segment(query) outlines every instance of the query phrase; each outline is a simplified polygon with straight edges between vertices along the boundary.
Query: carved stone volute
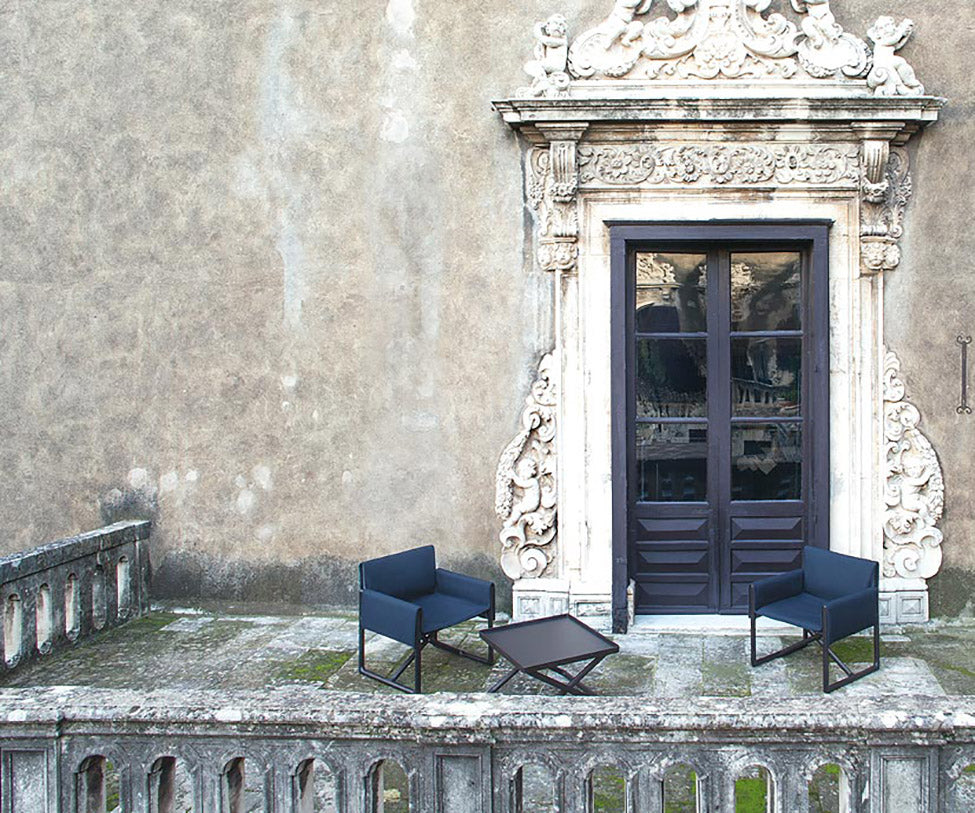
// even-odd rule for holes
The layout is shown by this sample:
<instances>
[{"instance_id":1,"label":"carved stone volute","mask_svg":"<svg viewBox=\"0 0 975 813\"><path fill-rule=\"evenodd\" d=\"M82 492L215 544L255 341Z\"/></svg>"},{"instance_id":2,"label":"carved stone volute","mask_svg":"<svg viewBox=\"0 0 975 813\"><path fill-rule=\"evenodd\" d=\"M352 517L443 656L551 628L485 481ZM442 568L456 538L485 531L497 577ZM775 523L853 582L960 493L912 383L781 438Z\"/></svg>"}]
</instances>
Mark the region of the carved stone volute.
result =
<instances>
[{"instance_id":1,"label":"carved stone volute","mask_svg":"<svg viewBox=\"0 0 975 813\"><path fill-rule=\"evenodd\" d=\"M893 352L885 351L884 425L886 470L883 569L885 578L928 579L935 575L941 567L943 533L936 527L942 517L944 505L944 480L939 460L930 442L920 429L921 415L917 407L907 399L906 386L900 376L901 362Z\"/></svg>"},{"instance_id":2,"label":"carved stone volute","mask_svg":"<svg viewBox=\"0 0 975 813\"><path fill-rule=\"evenodd\" d=\"M577 243L578 227L577 195L579 187L577 145L589 125L574 123L549 123L538 126L537 130L547 141L547 147L535 147L529 153L529 201L536 213L536 221L539 265L544 270L554 272L569 272L575 270L578 253Z\"/></svg>"},{"instance_id":3,"label":"carved stone volute","mask_svg":"<svg viewBox=\"0 0 975 813\"><path fill-rule=\"evenodd\" d=\"M533 385L522 414L521 429L502 454L498 465L496 483L496 512L504 524L500 534L502 549L501 564L505 573L512 579L537 578L547 575L556 553L557 527L556 523L557 497L556 471L557 355L547 354L540 363L537 379Z\"/></svg>"},{"instance_id":4,"label":"carved stone volute","mask_svg":"<svg viewBox=\"0 0 975 813\"><path fill-rule=\"evenodd\" d=\"M894 270L901 262L899 240L904 234L903 224L906 208L912 195L913 188L908 154L903 148L890 148L885 141L881 147L877 142L867 141L865 145L864 168L861 195L861 270L866 276Z\"/></svg>"}]
</instances>

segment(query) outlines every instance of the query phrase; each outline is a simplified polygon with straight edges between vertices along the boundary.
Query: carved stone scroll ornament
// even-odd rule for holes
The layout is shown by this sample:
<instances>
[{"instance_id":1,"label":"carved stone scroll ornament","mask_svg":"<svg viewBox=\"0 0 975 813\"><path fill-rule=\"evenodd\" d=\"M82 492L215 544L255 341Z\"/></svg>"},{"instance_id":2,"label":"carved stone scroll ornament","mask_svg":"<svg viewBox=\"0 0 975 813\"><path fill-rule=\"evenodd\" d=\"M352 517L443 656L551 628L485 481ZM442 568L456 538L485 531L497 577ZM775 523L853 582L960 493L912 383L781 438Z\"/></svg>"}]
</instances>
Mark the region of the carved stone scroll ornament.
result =
<instances>
[{"instance_id":1,"label":"carved stone scroll ornament","mask_svg":"<svg viewBox=\"0 0 975 813\"><path fill-rule=\"evenodd\" d=\"M926 579L935 575L941 567L943 533L936 527L942 516L944 503L944 482L940 463L930 442L920 430L921 415L916 406L906 400L906 387L900 376L901 362L893 352L887 351L885 356L884 413L886 467L884 542L884 574L885 578Z\"/></svg>"},{"instance_id":2,"label":"carved stone scroll ornament","mask_svg":"<svg viewBox=\"0 0 975 813\"><path fill-rule=\"evenodd\" d=\"M856 149L825 145L791 145L775 146L740 144L732 146L708 145L657 146L650 144L632 145L587 145L579 148L580 184L635 185L696 184L721 186L765 184L857 187L860 176L860 156Z\"/></svg>"},{"instance_id":3,"label":"carved stone scroll ornament","mask_svg":"<svg viewBox=\"0 0 975 813\"><path fill-rule=\"evenodd\" d=\"M880 151L881 158L877 158L877 151L881 149L873 142L868 142L865 148L864 171L862 182L861 240L861 271L868 276L895 269L901 262L901 253L898 242L904 232L903 224L905 211L913 192L913 187L908 153L900 148ZM886 155L886 163L882 159Z\"/></svg>"},{"instance_id":4,"label":"carved stone scroll ornament","mask_svg":"<svg viewBox=\"0 0 975 813\"><path fill-rule=\"evenodd\" d=\"M578 253L577 241L579 232L577 192L578 188L577 142L585 130L585 126L548 124L541 128L550 139L548 147L536 147L529 151L527 171L527 196L529 204L534 211L537 231L538 261L543 270L555 272L569 272L576 268Z\"/></svg>"},{"instance_id":5,"label":"carved stone scroll ornament","mask_svg":"<svg viewBox=\"0 0 975 813\"><path fill-rule=\"evenodd\" d=\"M676 16L661 16L648 21L638 19L650 11L654 0L618 0L605 21L578 37L569 49L569 73L577 78L617 79L629 75L653 79L734 79L756 77L787 79L800 75L818 79L865 76L871 63L869 49L864 41L843 31L833 16L829 0L792 0L792 9L800 16L801 27L778 13L768 13L772 0L666 0L666 4Z\"/></svg>"},{"instance_id":6,"label":"carved stone scroll ornament","mask_svg":"<svg viewBox=\"0 0 975 813\"><path fill-rule=\"evenodd\" d=\"M556 483L556 468L557 356L548 353L541 361L537 379L533 385L522 415L522 428L502 454L497 471L496 488L496 511L503 523L500 538L502 549L501 566L511 579L536 578L546 575L555 556L557 488Z\"/></svg>"}]
</instances>

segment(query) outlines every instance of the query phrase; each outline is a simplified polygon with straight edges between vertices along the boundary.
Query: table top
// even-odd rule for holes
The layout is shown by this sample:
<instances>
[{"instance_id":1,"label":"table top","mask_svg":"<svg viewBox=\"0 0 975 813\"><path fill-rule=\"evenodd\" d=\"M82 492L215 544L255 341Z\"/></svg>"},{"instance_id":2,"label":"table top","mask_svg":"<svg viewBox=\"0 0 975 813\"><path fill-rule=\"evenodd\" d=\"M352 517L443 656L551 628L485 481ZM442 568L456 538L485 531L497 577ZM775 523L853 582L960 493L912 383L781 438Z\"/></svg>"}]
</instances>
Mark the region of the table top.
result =
<instances>
[{"instance_id":1,"label":"table top","mask_svg":"<svg viewBox=\"0 0 975 813\"><path fill-rule=\"evenodd\" d=\"M542 618L481 631L479 636L520 669L531 669L570 663L584 659L608 655L619 651L618 645L572 616L567 614L558 616Z\"/></svg>"}]
</instances>

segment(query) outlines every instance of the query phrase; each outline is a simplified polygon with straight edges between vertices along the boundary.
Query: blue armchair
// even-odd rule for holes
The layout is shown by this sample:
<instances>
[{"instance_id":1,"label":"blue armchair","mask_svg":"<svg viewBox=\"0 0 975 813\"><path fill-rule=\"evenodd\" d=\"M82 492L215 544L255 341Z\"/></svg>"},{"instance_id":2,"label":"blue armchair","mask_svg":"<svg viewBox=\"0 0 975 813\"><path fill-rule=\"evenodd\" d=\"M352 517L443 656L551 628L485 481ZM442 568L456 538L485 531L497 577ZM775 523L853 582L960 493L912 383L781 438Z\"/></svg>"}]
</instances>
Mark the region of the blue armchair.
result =
<instances>
[{"instance_id":1,"label":"blue armchair","mask_svg":"<svg viewBox=\"0 0 975 813\"><path fill-rule=\"evenodd\" d=\"M828 693L879 669L880 652L878 579L880 571L876 562L806 546L803 551L802 568L754 582L749 588L749 611L751 627L751 663L753 667L792 653L816 641L822 648L823 691ZM756 649L756 619L760 615L800 627L803 634L802 640L783 649L759 658ZM831 647L836 641L873 626L873 665L855 673L833 653ZM845 673L845 677L830 683L830 665L831 660Z\"/></svg>"},{"instance_id":2,"label":"blue armchair","mask_svg":"<svg viewBox=\"0 0 975 813\"><path fill-rule=\"evenodd\" d=\"M494 655L491 646L485 658L454 647L439 640L438 632L472 618L483 617L492 628L495 620L495 591L493 583L437 568L433 546L426 546L360 563L359 569L360 580L359 603L359 673L406 692L421 693L421 651L428 644L484 664L493 665ZM388 678L367 668L365 661L365 633L367 629L410 646L413 650ZM414 686L410 688L398 680L412 662L414 666Z\"/></svg>"}]
</instances>

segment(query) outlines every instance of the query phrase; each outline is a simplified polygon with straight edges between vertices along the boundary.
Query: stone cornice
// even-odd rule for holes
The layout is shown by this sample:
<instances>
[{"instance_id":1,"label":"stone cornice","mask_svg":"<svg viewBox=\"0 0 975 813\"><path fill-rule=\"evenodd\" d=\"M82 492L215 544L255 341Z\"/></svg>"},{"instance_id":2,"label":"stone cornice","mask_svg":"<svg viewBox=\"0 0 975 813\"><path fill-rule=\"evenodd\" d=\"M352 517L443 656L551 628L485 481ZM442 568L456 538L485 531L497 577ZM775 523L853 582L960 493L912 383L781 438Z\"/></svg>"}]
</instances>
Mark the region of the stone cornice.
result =
<instances>
[{"instance_id":1,"label":"stone cornice","mask_svg":"<svg viewBox=\"0 0 975 813\"><path fill-rule=\"evenodd\" d=\"M495 101L493 105L508 125L516 129L546 123L617 123L777 123L800 122L812 125L885 123L912 132L937 121L946 100L939 97L845 97L787 98L768 95L723 95L727 88L722 86L722 95L693 95L691 87L680 88L680 97L661 96L657 87L652 95L642 87L639 93L631 86L629 94L554 98L516 98ZM738 93L747 93L747 88L738 87ZM605 91L605 83L599 89Z\"/></svg>"}]
</instances>

